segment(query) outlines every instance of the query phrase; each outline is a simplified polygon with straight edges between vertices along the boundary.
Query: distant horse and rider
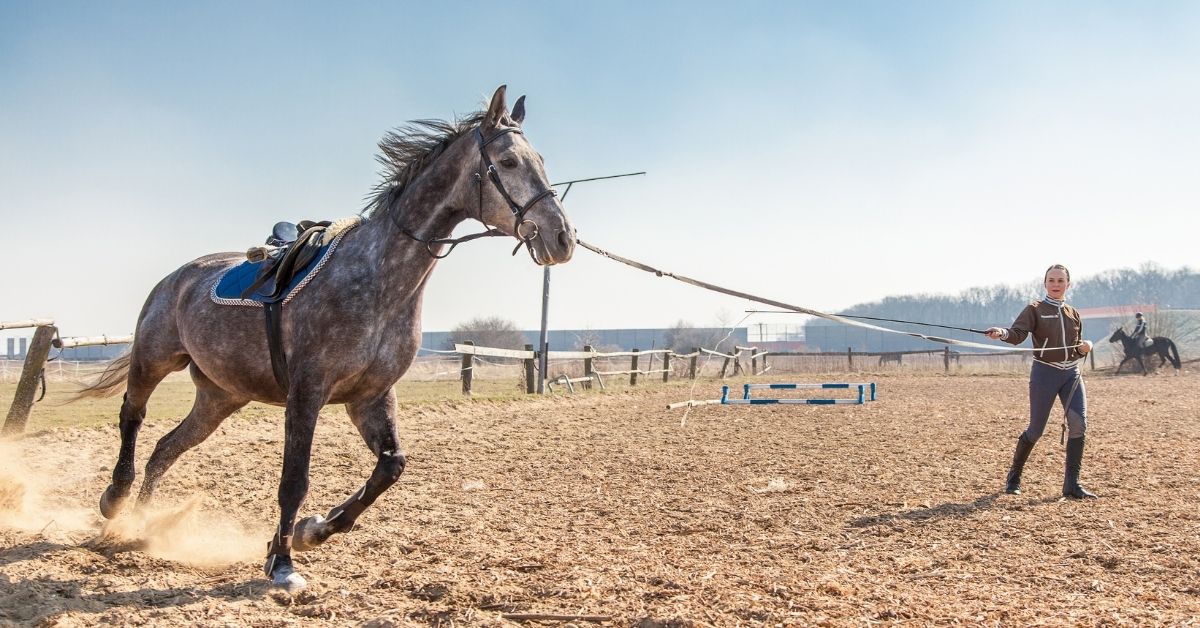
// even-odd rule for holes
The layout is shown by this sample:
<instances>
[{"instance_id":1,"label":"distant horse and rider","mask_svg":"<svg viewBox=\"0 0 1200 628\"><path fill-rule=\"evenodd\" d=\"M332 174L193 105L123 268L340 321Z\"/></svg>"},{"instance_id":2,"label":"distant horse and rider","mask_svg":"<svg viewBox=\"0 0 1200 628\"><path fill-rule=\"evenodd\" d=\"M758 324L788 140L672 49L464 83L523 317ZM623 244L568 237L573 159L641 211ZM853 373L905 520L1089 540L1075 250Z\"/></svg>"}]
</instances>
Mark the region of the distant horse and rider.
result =
<instances>
[{"instance_id":1,"label":"distant horse and rider","mask_svg":"<svg viewBox=\"0 0 1200 628\"><path fill-rule=\"evenodd\" d=\"M383 178L362 217L336 223L280 223L267 247L255 247L255 254L218 252L185 264L154 286L140 314L130 352L112 362L99 380L79 393L80 398L126 393L120 411L120 449L111 482L99 501L104 518L116 517L128 500L135 477L134 448L151 393L168 374L187 368L198 391L190 413L158 442L148 461L136 504L146 506L166 472L183 453L207 439L227 417L253 400L284 407L285 444L278 492L279 520L263 569L274 585L297 591L306 584L293 565L291 553L316 547L335 534L349 532L361 514L400 477L407 463L397 435L395 385L414 360L421 337L422 296L435 265L460 242L492 234L515 238L538 266L570 261L577 240L574 230L545 173L542 158L523 135L524 96L509 113L503 85L494 92L487 110L453 121L421 120L386 136L380 144ZM309 488L310 457L319 410L327 404L345 404L351 422L377 459L366 483L325 514L296 519ZM486 232L451 239L455 227L470 218L486 225Z\"/></svg>"},{"instance_id":2,"label":"distant horse and rider","mask_svg":"<svg viewBox=\"0 0 1200 628\"><path fill-rule=\"evenodd\" d=\"M1126 333L1124 328L1118 328L1108 340L1113 343L1120 342L1123 347L1123 359L1117 367L1115 374L1119 374L1123 365L1131 360L1136 360L1141 367L1144 375L1149 374L1143 358L1157 356L1161 359L1158 368L1170 361L1177 375L1181 367L1181 361L1176 344L1169 338L1161 336L1152 337L1145 342Z\"/></svg>"}]
</instances>

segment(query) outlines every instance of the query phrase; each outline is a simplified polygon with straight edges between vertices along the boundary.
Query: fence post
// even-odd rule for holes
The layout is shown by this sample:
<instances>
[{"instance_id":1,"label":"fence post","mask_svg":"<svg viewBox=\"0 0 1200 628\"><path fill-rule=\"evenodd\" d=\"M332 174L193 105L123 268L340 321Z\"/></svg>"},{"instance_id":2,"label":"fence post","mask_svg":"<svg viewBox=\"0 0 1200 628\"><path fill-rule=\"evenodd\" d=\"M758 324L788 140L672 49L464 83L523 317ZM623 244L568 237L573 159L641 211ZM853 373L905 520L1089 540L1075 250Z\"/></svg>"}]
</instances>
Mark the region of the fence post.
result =
<instances>
[{"instance_id":1,"label":"fence post","mask_svg":"<svg viewBox=\"0 0 1200 628\"><path fill-rule=\"evenodd\" d=\"M461 366L462 394L470 396L472 393L473 370L474 362L474 355L469 353L462 354ZM474 346L474 341L463 341L462 344Z\"/></svg>"},{"instance_id":2,"label":"fence post","mask_svg":"<svg viewBox=\"0 0 1200 628\"><path fill-rule=\"evenodd\" d=\"M639 349L636 348L632 349L630 381L630 386L636 386L637 381L639 356L638 357Z\"/></svg>"},{"instance_id":3,"label":"fence post","mask_svg":"<svg viewBox=\"0 0 1200 628\"><path fill-rule=\"evenodd\" d=\"M2 435L23 434L32 407L39 380L51 347L51 343L57 331L54 325L44 325L36 327L33 338L26 353L26 357L16 391L2 430Z\"/></svg>"},{"instance_id":4,"label":"fence post","mask_svg":"<svg viewBox=\"0 0 1200 628\"><path fill-rule=\"evenodd\" d=\"M663 354L663 370L664 368L662 379L664 383L668 382L670 373L672 353L668 351L668 352Z\"/></svg>"},{"instance_id":5,"label":"fence post","mask_svg":"<svg viewBox=\"0 0 1200 628\"><path fill-rule=\"evenodd\" d=\"M1094 351L1090 351L1088 355L1090 360L1091 370L1095 371Z\"/></svg>"},{"instance_id":6,"label":"fence post","mask_svg":"<svg viewBox=\"0 0 1200 628\"><path fill-rule=\"evenodd\" d=\"M949 372L950 358L950 351L949 346L945 346L943 354L944 353L943 357L944 361L944 371L948 373Z\"/></svg>"},{"instance_id":7,"label":"fence post","mask_svg":"<svg viewBox=\"0 0 1200 628\"><path fill-rule=\"evenodd\" d=\"M584 377L593 378L593 358L584 358ZM584 388L589 391L592 387L592 383L590 378L587 382L584 382ZM584 345L583 350L587 352L592 352L594 348L590 345Z\"/></svg>"},{"instance_id":8,"label":"fence post","mask_svg":"<svg viewBox=\"0 0 1200 628\"><path fill-rule=\"evenodd\" d=\"M848 370L853 371L853 352L852 347L848 347L847 351L848 365Z\"/></svg>"},{"instance_id":9,"label":"fence post","mask_svg":"<svg viewBox=\"0 0 1200 628\"><path fill-rule=\"evenodd\" d=\"M758 365L757 348L752 346L751 351L751 375L755 377L758 373Z\"/></svg>"},{"instance_id":10,"label":"fence post","mask_svg":"<svg viewBox=\"0 0 1200 628\"><path fill-rule=\"evenodd\" d=\"M535 352L533 357L524 359L525 382L526 394L532 394L536 393L535 374L536 369L535 362L537 355ZM525 351L533 352L533 344L524 344Z\"/></svg>"},{"instance_id":11,"label":"fence post","mask_svg":"<svg viewBox=\"0 0 1200 628\"><path fill-rule=\"evenodd\" d=\"M693 349L693 354L690 359L689 370L689 379L695 380L697 376L697 366L700 350L698 347Z\"/></svg>"}]
</instances>

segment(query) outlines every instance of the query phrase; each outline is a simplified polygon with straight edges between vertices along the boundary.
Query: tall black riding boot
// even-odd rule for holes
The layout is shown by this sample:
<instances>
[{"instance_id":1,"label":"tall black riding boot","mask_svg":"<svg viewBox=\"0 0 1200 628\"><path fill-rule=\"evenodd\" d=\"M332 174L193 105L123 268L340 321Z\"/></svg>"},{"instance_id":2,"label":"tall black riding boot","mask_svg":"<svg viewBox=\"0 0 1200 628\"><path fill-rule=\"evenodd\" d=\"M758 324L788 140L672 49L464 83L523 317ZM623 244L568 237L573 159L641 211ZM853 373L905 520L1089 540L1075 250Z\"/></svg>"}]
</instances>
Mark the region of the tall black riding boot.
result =
<instances>
[{"instance_id":1,"label":"tall black riding boot","mask_svg":"<svg viewBox=\"0 0 1200 628\"><path fill-rule=\"evenodd\" d=\"M1033 441L1028 440L1024 432L1019 436L1014 455L1012 465L1006 479L1006 493L1016 495L1020 495L1020 485L1023 468L1031 452L1034 445Z\"/></svg>"},{"instance_id":2,"label":"tall black riding boot","mask_svg":"<svg viewBox=\"0 0 1200 628\"><path fill-rule=\"evenodd\" d=\"M1074 438L1068 438L1066 446L1066 457L1064 481L1062 492L1063 496L1075 499L1096 498L1097 496L1086 489L1079 484L1079 478L1085 442L1085 436Z\"/></svg>"}]
</instances>

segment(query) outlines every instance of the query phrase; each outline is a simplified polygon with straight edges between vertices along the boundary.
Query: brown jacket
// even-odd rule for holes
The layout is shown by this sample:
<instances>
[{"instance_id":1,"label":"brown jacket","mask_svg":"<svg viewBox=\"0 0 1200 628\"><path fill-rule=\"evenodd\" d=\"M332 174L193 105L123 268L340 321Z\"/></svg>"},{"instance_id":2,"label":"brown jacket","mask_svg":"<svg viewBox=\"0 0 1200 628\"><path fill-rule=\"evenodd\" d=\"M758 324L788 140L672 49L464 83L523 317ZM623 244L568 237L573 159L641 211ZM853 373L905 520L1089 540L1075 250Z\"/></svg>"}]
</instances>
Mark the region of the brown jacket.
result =
<instances>
[{"instance_id":1,"label":"brown jacket","mask_svg":"<svg viewBox=\"0 0 1200 628\"><path fill-rule=\"evenodd\" d=\"M1017 345L1023 342L1032 333L1034 347L1065 347L1079 344L1082 332L1082 323L1078 311L1070 305L1064 303L1060 308L1043 300L1030 303L1018 316L1003 339L1007 343ZM1049 363L1073 361L1083 357L1076 347L1068 350L1061 349L1034 353L1035 359Z\"/></svg>"}]
</instances>

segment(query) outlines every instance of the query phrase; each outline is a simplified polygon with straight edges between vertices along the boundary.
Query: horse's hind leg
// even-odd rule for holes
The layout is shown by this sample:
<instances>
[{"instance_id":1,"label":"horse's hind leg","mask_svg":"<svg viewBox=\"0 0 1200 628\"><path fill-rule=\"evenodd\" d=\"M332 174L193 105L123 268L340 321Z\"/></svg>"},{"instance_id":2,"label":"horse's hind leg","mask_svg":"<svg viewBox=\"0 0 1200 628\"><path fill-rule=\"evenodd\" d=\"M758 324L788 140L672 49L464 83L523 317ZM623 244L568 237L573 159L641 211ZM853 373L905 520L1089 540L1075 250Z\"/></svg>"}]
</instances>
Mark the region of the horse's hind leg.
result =
<instances>
[{"instance_id":1,"label":"horse's hind leg","mask_svg":"<svg viewBox=\"0 0 1200 628\"><path fill-rule=\"evenodd\" d=\"M324 517L317 515L299 521L294 528L293 548L299 551L310 549L326 541L331 535L348 531L352 528L356 520L378 497L398 480L404 469L407 460L400 449L395 423L395 392L390 388L382 397L366 402L346 404L350 417L368 446L377 455L377 464L364 486L343 503L333 509Z\"/></svg>"},{"instance_id":2,"label":"horse's hind leg","mask_svg":"<svg viewBox=\"0 0 1200 628\"><path fill-rule=\"evenodd\" d=\"M134 460L137 436L145 416L148 399L155 389L167 375L188 365L189 357L182 354L170 355L163 358L154 355L154 348L135 342L127 378L127 388L120 411L119 427L121 442L118 458L112 474L112 482L101 496L100 505L101 515L110 519L120 512L128 496L133 481L136 475Z\"/></svg>"},{"instance_id":3,"label":"horse's hind leg","mask_svg":"<svg viewBox=\"0 0 1200 628\"><path fill-rule=\"evenodd\" d=\"M139 507L149 504L158 485L165 473L184 452L204 441L229 415L247 404L249 400L232 394L220 388L201 372L196 365L192 364L190 372L197 389L192 409L182 422L159 440L146 466L146 472L137 502Z\"/></svg>"}]
</instances>

